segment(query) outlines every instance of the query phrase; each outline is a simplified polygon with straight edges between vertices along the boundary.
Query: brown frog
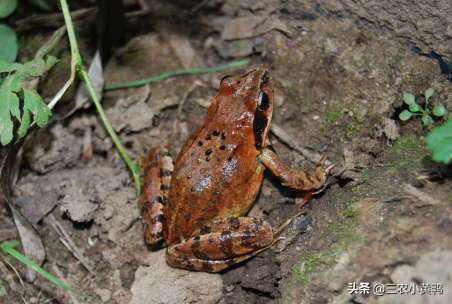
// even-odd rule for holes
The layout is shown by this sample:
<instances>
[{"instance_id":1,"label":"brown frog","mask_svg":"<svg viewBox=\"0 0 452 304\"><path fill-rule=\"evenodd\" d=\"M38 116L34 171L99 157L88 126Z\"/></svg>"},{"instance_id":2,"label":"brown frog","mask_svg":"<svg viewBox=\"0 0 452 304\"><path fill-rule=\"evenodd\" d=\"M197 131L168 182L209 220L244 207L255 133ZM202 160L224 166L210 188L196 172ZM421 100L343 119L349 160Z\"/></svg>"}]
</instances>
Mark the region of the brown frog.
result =
<instances>
[{"instance_id":1,"label":"brown frog","mask_svg":"<svg viewBox=\"0 0 452 304\"><path fill-rule=\"evenodd\" d=\"M289 169L273 151L268 148L268 138L274 103L273 90L267 67L261 66L239 77L226 77L222 79L218 93L213 99L203 125L189 138L180 152L174 164L166 149L162 148L153 149L146 159L144 167L144 192L140 201L145 225L145 239L148 244L154 245L163 240L167 246L166 259L168 264L175 267L198 271L217 272L251 257L273 244L277 239L276 233L266 221L245 216L253 204L261 186L265 169L269 169L287 187L312 193L323 186L330 168L325 168L321 161L312 173Z\"/></svg>"}]
</instances>

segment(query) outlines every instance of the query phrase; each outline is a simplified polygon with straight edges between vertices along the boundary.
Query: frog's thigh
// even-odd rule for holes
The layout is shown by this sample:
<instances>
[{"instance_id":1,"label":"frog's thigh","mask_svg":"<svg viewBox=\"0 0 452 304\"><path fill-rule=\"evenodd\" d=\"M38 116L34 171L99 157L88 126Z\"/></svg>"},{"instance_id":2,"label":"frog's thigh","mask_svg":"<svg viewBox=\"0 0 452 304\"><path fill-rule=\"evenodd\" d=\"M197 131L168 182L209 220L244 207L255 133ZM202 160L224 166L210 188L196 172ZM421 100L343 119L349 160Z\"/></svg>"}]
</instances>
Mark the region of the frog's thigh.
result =
<instances>
[{"instance_id":1,"label":"frog's thigh","mask_svg":"<svg viewBox=\"0 0 452 304\"><path fill-rule=\"evenodd\" d=\"M218 222L208 228L201 229L200 234L185 241L171 246L167 250L167 260L168 264L174 267L200 271L217 272L251 257L261 249L265 248L271 244L273 240L273 232L271 227L267 222L249 217L241 217L239 218L229 218Z\"/></svg>"},{"instance_id":2,"label":"frog's thigh","mask_svg":"<svg viewBox=\"0 0 452 304\"><path fill-rule=\"evenodd\" d=\"M166 149L160 148L156 148L151 150L144 162L143 166L144 178L143 182L144 186L142 197L140 199L140 205L142 209L142 214L144 225L145 241L151 245L158 243L162 239L162 235L164 214L163 208L167 200L173 168L172 160Z\"/></svg>"},{"instance_id":3,"label":"frog's thigh","mask_svg":"<svg viewBox=\"0 0 452 304\"><path fill-rule=\"evenodd\" d=\"M279 178L283 185L298 190L308 191L321 188L325 183L329 170L328 168L325 168L323 162L321 161L312 172L305 172L301 170L295 170L288 167L274 152L267 148L266 148L261 151L259 158L263 165L272 172L272 174Z\"/></svg>"}]
</instances>

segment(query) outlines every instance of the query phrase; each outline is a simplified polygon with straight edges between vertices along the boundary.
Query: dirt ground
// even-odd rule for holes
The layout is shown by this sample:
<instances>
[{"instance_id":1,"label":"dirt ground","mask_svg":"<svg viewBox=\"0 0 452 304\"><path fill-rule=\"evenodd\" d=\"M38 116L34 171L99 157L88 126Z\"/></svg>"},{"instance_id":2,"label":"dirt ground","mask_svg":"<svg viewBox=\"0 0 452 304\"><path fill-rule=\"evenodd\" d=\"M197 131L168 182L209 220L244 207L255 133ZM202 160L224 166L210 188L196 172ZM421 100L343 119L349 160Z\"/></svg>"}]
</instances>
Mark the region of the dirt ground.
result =
<instances>
[{"instance_id":1,"label":"dirt ground","mask_svg":"<svg viewBox=\"0 0 452 304\"><path fill-rule=\"evenodd\" d=\"M293 143L327 156L330 161L346 169L347 175L330 178L330 185L304 208L305 214L295 219L275 246L250 260L220 274L197 273L169 268L164 261L164 250L152 251L144 245L141 221L133 184L128 172L101 125L93 108L82 109L64 121L55 123L35 136L33 148L27 152L15 193L21 203L23 213L35 224L43 240L47 255L43 268L56 273L77 289L78 303L441 303L452 303L452 169L432 162L424 140L426 132L418 118L402 123L397 116L403 108L402 92L420 95L428 88L435 88L432 103L441 102L452 112L452 86L436 60L417 54L405 39L400 39L383 29L349 18L321 13L313 7L295 7L294 1L212 1L195 11L174 6L163 1L151 1L151 15L129 19L128 41L108 63L105 73L105 83L133 80L185 67L213 65L245 57L251 59L250 67L225 73L237 74L261 63L269 64L276 91L273 124L284 129ZM131 155L138 160L153 146L167 145L175 157L188 135L199 127L224 72L210 75L179 77L138 88L104 92L103 101L109 117ZM0 298L0 303L76 303L70 296L38 276L33 283L19 282L10 268L4 266L0 283L6 291ZM300 195L282 187L271 175L267 174L257 201L250 213L277 226L296 213ZM376 284L442 284L442 295L384 295L349 293L352 282ZM62 45L56 70L41 83L40 92L49 97L64 83L68 61L67 45ZM293 167L313 167L304 156L272 134L270 138L274 150ZM91 59L94 43L88 39L93 24L86 22L80 27L83 50ZM11 216L3 209L0 214L0 230L14 230ZM78 257L63 244L55 226L59 226L74 243ZM40 32L29 37L25 46L41 43L50 33ZM22 275L24 268L12 259L7 259ZM28 47L21 54L25 59L36 48ZM73 91L65 99L73 99Z\"/></svg>"}]
</instances>

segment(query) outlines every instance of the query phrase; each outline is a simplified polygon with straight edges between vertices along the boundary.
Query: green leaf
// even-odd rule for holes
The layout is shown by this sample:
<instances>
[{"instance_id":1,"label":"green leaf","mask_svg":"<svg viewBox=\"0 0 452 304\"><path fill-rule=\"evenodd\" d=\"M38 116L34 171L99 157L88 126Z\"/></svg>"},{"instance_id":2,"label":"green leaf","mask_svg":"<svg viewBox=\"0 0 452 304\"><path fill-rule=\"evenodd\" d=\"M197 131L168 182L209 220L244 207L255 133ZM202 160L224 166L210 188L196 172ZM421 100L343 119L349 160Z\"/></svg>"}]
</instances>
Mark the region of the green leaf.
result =
<instances>
[{"instance_id":1,"label":"green leaf","mask_svg":"<svg viewBox=\"0 0 452 304\"><path fill-rule=\"evenodd\" d=\"M25 63L23 68L23 72L32 77L38 77L42 75L46 70L46 64L44 60L45 59L39 58L38 59L32 60Z\"/></svg>"},{"instance_id":2,"label":"green leaf","mask_svg":"<svg viewBox=\"0 0 452 304\"><path fill-rule=\"evenodd\" d=\"M432 152L433 156L433 160L447 164L452 161L452 121L450 118L444 125L434 128L426 137L427 146Z\"/></svg>"},{"instance_id":3,"label":"green leaf","mask_svg":"<svg viewBox=\"0 0 452 304\"><path fill-rule=\"evenodd\" d=\"M436 104L433 108L433 109L432 113L437 117L443 117L447 112L446 108L441 104Z\"/></svg>"},{"instance_id":4,"label":"green leaf","mask_svg":"<svg viewBox=\"0 0 452 304\"><path fill-rule=\"evenodd\" d=\"M31 119L29 110L28 109L24 109L24 112L22 116L21 123L17 132L18 135L20 139L21 138L26 135L27 132L30 126Z\"/></svg>"},{"instance_id":5,"label":"green leaf","mask_svg":"<svg viewBox=\"0 0 452 304\"><path fill-rule=\"evenodd\" d=\"M0 52L0 59L9 62L14 62L17 56L18 50L18 43L16 33L9 27L3 24L0 24L0 39L1 43Z\"/></svg>"},{"instance_id":6,"label":"green leaf","mask_svg":"<svg viewBox=\"0 0 452 304\"><path fill-rule=\"evenodd\" d=\"M4 60L0 59L0 73L6 73L15 71L21 68L22 66L21 64L17 63L11 63Z\"/></svg>"},{"instance_id":7,"label":"green leaf","mask_svg":"<svg viewBox=\"0 0 452 304\"><path fill-rule=\"evenodd\" d=\"M6 88L6 89L16 93L20 91L22 87L22 85L24 78L22 74L17 72L7 76L4 80L2 84L2 87Z\"/></svg>"},{"instance_id":8,"label":"green leaf","mask_svg":"<svg viewBox=\"0 0 452 304\"><path fill-rule=\"evenodd\" d=\"M46 71L50 70L59 60L55 57L50 55L46 57L45 67Z\"/></svg>"},{"instance_id":9,"label":"green leaf","mask_svg":"<svg viewBox=\"0 0 452 304\"><path fill-rule=\"evenodd\" d=\"M36 124L40 127L44 127L47 123L51 116L51 112L45 103L42 98L36 91L27 89L24 88L24 112L26 108L33 114Z\"/></svg>"},{"instance_id":10,"label":"green leaf","mask_svg":"<svg viewBox=\"0 0 452 304\"><path fill-rule=\"evenodd\" d=\"M421 108L420 107L417 103L413 103L409 105L409 110L414 113L419 112L420 112Z\"/></svg>"},{"instance_id":11,"label":"green leaf","mask_svg":"<svg viewBox=\"0 0 452 304\"><path fill-rule=\"evenodd\" d=\"M432 125L434 121L433 120L429 115L423 115L421 119L423 126L426 127Z\"/></svg>"},{"instance_id":12,"label":"green leaf","mask_svg":"<svg viewBox=\"0 0 452 304\"><path fill-rule=\"evenodd\" d=\"M16 10L17 6L17 0L0 0L0 19L4 18L10 15Z\"/></svg>"},{"instance_id":13,"label":"green leaf","mask_svg":"<svg viewBox=\"0 0 452 304\"><path fill-rule=\"evenodd\" d=\"M19 120L20 120L20 116L19 99L17 95L11 92L8 92L6 101L9 105L9 109L12 116Z\"/></svg>"},{"instance_id":14,"label":"green leaf","mask_svg":"<svg viewBox=\"0 0 452 304\"><path fill-rule=\"evenodd\" d=\"M413 113L409 112L411 111L406 110L402 111L399 115L399 119L402 121L406 121L410 119L412 117Z\"/></svg>"},{"instance_id":15,"label":"green leaf","mask_svg":"<svg viewBox=\"0 0 452 304\"><path fill-rule=\"evenodd\" d=\"M424 96L427 102L431 97L432 97L434 93L434 89L432 88L430 88L426 90L424 94Z\"/></svg>"},{"instance_id":16,"label":"green leaf","mask_svg":"<svg viewBox=\"0 0 452 304\"><path fill-rule=\"evenodd\" d=\"M11 113L16 116L18 109L18 99L16 95L10 91L8 91L6 87L2 86L0 89L0 143L3 145L7 145L12 141L13 137L13 131L14 125L11 117Z\"/></svg>"},{"instance_id":17,"label":"green leaf","mask_svg":"<svg viewBox=\"0 0 452 304\"><path fill-rule=\"evenodd\" d=\"M403 98L404 102L408 105L414 104L415 102L415 97L412 93L406 92L403 93Z\"/></svg>"},{"instance_id":18,"label":"green leaf","mask_svg":"<svg viewBox=\"0 0 452 304\"><path fill-rule=\"evenodd\" d=\"M0 113L0 142L2 145L6 145L10 143L12 141L13 137L13 123L9 114L4 113Z\"/></svg>"}]
</instances>

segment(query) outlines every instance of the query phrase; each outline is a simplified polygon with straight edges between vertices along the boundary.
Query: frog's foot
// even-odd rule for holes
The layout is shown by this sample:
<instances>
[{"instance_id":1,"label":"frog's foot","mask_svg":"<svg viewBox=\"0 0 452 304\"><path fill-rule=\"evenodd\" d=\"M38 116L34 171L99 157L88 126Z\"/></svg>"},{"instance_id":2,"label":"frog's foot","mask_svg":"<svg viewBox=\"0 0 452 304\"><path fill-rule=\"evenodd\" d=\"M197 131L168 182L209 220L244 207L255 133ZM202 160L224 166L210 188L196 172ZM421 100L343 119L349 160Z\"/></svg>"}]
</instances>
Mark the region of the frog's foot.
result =
<instances>
[{"instance_id":1,"label":"frog's foot","mask_svg":"<svg viewBox=\"0 0 452 304\"><path fill-rule=\"evenodd\" d=\"M163 209L167 200L173 168L173 162L166 149L162 148L156 148L151 150L143 163L143 168L144 176L143 180L144 188L143 193L139 201L139 204L142 210L142 214L144 225L145 241L150 245L154 245L162 240L162 236L164 213Z\"/></svg>"},{"instance_id":2,"label":"frog's foot","mask_svg":"<svg viewBox=\"0 0 452 304\"><path fill-rule=\"evenodd\" d=\"M306 172L299 170L294 170L285 165L281 160L274 152L267 148L264 148L259 157L260 160L266 168L270 170L273 174L281 180L283 185L297 190L310 191L321 189L325 184L327 177L333 166L325 167L325 158L323 157L312 172Z\"/></svg>"},{"instance_id":3,"label":"frog's foot","mask_svg":"<svg viewBox=\"0 0 452 304\"><path fill-rule=\"evenodd\" d=\"M211 226L201 230L198 235L167 248L166 259L168 264L174 267L198 271L215 272L221 271L235 264L250 258L273 244L274 238L272 228L267 222L249 217L241 217L237 218L229 218L216 223Z\"/></svg>"}]
</instances>

